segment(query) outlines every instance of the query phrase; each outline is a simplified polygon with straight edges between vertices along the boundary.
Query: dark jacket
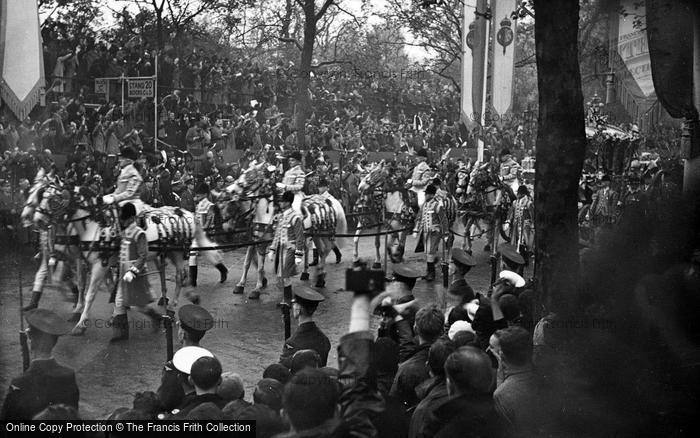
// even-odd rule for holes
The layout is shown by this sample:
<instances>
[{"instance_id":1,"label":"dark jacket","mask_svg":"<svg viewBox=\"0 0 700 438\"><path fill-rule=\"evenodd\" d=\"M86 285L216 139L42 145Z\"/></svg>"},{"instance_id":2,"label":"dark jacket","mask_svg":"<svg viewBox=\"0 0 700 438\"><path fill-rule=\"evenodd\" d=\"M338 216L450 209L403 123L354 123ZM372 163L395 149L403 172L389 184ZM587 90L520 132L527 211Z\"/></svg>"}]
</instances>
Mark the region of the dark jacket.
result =
<instances>
[{"instance_id":1,"label":"dark jacket","mask_svg":"<svg viewBox=\"0 0 700 438\"><path fill-rule=\"evenodd\" d=\"M472 437L495 438L504 436L502 420L496 412L491 394L475 394L463 395L450 398L437 407L426 423L424 430L426 436L441 438L453 437L458 438L466 436Z\"/></svg>"},{"instance_id":2,"label":"dark jacket","mask_svg":"<svg viewBox=\"0 0 700 438\"><path fill-rule=\"evenodd\" d=\"M384 410L384 403L380 394L377 390L374 378L374 371L371 365L372 334L368 332L348 333L341 338L338 349L340 369L339 381L342 386L340 398L340 418L333 418L314 428L296 432L292 431L278 436L278 438L299 438L303 437L324 438L337 438L344 437L361 438L378 436L371 419Z\"/></svg>"},{"instance_id":3,"label":"dark jacket","mask_svg":"<svg viewBox=\"0 0 700 438\"><path fill-rule=\"evenodd\" d=\"M217 394L208 394L196 395L195 393L191 393L186 395L181 405L173 413L173 417L170 419L186 419L190 412L199 405L204 403L211 402L215 404L220 410L228 403Z\"/></svg>"},{"instance_id":4,"label":"dark jacket","mask_svg":"<svg viewBox=\"0 0 700 438\"><path fill-rule=\"evenodd\" d=\"M430 344L416 345L413 339L413 333L408 321L402 320L396 323L396 327L399 333L400 343L400 355L401 361L391 389L390 395L396 397L405 405L407 409L416 406L419 401L415 389L420 384L429 379L429 373L426 365Z\"/></svg>"},{"instance_id":5,"label":"dark jacket","mask_svg":"<svg viewBox=\"0 0 700 438\"><path fill-rule=\"evenodd\" d=\"M298 350L311 349L317 352L321 359L320 367L326 367L327 360L331 345L328 338L317 326L313 321L302 323L286 342L283 348L283 352L280 358L280 363L291 369L291 361L292 357Z\"/></svg>"},{"instance_id":6,"label":"dark jacket","mask_svg":"<svg viewBox=\"0 0 700 438\"><path fill-rule=\"evenodd\" d=\"M157 391L158 396L166 411L170 411L181 405L185 397L185 392L181 383L186 379L186 375L177 370L171 360L165 364L162 374L161 384Z\"/></svg>"},{"instance_id":7,"label":"dark jacket","mask_svg":"<svg viewBox=\"0 0 700 438\"><path fill-rule=\"evenodd\" d=\"M419 396L423 396L420 402L414 411L410 423L408 438L428 438L429 436L426 432L425 427L436 408L444 403L449 397L448 395L446 381L444 377L436 378L434 377L429 380L418 390Z\"/></svg>"},{"instance_id":8,"label":"dark jacket","mask_svg":"<svg viewBox=\"0 0 700 438\"><path fill-rule=\"evenodd\" d=\"M20 377L13 379L4 403L0 417L4 421L27 421L50 405L64 404L78 408L79 400L79 392L74 371L57 363L54 358L44 360L36 359L31 362L29 367Z\"/></svg>"}]
</instances>

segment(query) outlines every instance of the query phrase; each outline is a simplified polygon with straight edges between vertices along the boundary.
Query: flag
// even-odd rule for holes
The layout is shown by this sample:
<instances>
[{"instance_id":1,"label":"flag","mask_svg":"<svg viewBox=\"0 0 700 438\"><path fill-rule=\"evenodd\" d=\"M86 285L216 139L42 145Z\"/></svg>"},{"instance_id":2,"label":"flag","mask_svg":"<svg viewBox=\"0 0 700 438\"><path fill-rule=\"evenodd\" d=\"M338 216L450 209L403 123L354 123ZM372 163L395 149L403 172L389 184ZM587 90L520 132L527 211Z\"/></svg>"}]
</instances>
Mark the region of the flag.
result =
<instances>
[{"instance_id":1,"label":"flag","mask_svg":"<svg viewBox=\"0 0 700 438\"><path fill-rule=\"evenodd\" d=\"M493 49L493 86L492 105L496 113L501 116L505 114L511 107L512 99L516 26L516 21L511 19L511 15L514 11L516 7L516 0L496 0L494 10L493 23L495 27L495 41Z\"/></svg>"},{"instance_id":2,"label":"flag","mask_svg":"<svg viewBox=\"0 0 700 438\"><path fill-rule=\"evenodd\" d=\"M474 61L473 50L473 44L475 20L475 11L477 0L464 0L463 4L462 39L461 94L460 114L462 123L469 128L473 128L474 124L478 123L478 119L474 121L474 110L472 94L472 81Z\"/></svg>"},{"instance_id":3,"label":"flag","mask_svg":"<svg viewBox=\"0 0 700 438\"><path fill-rule=\"evenodd\" d=\"M21 120L27 117L36 104L40 101L42 90L45 84L43 61L43 50L39 24L37 1L18 0L0 0L0 70L2 74L0 84L0 95L3 101L14 113Z\"/></svg>"}]
</instances>

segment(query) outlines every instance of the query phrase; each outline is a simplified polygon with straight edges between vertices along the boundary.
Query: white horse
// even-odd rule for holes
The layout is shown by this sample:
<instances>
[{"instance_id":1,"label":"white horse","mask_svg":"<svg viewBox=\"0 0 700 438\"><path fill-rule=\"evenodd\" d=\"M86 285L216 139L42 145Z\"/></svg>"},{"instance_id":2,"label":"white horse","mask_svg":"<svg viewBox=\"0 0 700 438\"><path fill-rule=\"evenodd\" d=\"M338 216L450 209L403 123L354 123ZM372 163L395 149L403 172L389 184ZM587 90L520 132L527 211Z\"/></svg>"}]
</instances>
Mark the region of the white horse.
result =
<instances>
[{"instance_id":1,"label":"white horse","mask_svg":"<svg viewBox=\"0 0 700 438\"><path fill-rule=\"evenodd\" d=\"M359 237L363 229L376 227L377 232L381 231L382 225L386 225L392 230L399 230L409 227L414 219L414 215L409 205L407 195L401 184L394 179L397 175L390 175L383 161L372 166L367 174L361 180L358 186L359 196L355 211L362 214L358 219L354 245L353 260L357 261L359 257ZM386 249L393 248L390 252L393 263L400 263L403 259L407 230L389 234L385 242ZM375 246L376 254L374 268L381 268L380 238L378 234L375 238Z\"/></svg>"},{"instance_id":2,"label":"white horse","mask_svg":"<svg viewBox=\"0 0 700 438\"><path fill-rule=\"evenodd\" d=\"M232 229L241 223L245 226L252 224L251 228L253 241L259 241L263 243L247 246L242 275L232 292L236 294L243 294L249 270L252 264L257 267L258 277L256 285L249 297L254 299L258 297L261 289L265 288L268 282L264 270L265 256L273 235L273 221L275 213L275 208L273 200L273 194L269 180L263 173L272 169L265 169L266 163L251 167L243 172L237 180L225 189L232 197L231 203L236 213L230 221L234 223L230 225ZM230 210L230 206L226 206L223 210Z\"/></svg>"},{"instance_id":3,"label":"white horse","mask_svg":"<svg viewBox=\"0 0 700 438\"><path fill-rule=\"evenodd\" d=\"M101 209L96 206L94 194L83 191L82 195L70 193L67 189L54 184L50 184L43 189L43 195L35 211L26 207L21 217L26 220L30 218L37 227L44 227L52 223L67 221L69 234L76 236L81 248L83 258L91 268L90 281L86 293L80 295L73 312L81 314L72 332L73 335L81 335L85 332L90 315L90 311L99 287L105 279L110 265L115 264L119 249L120 231L117 207L113 206L108 209ZM153 208L136 200L131 200L137 207L139 224L145 231L149 245L164 246L156 251L149 251L148 259L155 261L160 274L162 294L164 298L166 294L165 277L165 258L170 259L176 269L175 296L171 304L173 308L177 306L181 288L181 278L185 257L193 240L202 248L214 245L206 236L200 225L195 220L193 213L174 207ZM203 251L213 264L220 263L220 253L213 251ZM189 291L185 294L191 301L197 303L200 297Z\"/></svg>"}]
</instances>

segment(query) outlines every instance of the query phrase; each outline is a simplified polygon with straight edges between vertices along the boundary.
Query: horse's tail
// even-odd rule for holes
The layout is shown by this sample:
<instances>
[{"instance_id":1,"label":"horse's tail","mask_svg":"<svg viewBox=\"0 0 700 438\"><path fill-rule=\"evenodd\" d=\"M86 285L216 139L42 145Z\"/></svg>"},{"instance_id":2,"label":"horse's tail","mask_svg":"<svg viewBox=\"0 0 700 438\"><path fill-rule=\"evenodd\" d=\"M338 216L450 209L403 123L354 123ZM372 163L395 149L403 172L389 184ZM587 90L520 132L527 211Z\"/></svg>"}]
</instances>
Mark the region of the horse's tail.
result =
<instances>
[{"instance_id":1,"label":"horse's tail","mask_svg":"<svg viewBox=\"0 0 700 438\"><path fill-rule=\"evenodd\" d=\"M198 248L213 247L217 245L211 240L208 237L199 223L195 221L194 239ZM208 261L214 265L216 265L223 262L223 253L219 250L205 250L201 252ZM196 250L196 247L191 249Z\"/></svg>"}]
</instances>

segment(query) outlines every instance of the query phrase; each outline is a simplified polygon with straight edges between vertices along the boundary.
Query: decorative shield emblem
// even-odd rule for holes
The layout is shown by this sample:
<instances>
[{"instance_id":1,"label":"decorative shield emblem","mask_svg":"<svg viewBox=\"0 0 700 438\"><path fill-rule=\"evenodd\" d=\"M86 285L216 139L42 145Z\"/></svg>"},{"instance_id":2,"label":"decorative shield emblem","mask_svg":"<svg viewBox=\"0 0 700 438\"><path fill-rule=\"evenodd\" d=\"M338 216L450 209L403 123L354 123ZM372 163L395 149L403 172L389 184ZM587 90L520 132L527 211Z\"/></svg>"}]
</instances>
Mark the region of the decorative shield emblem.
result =
<instances>
[{"instance_id":1,"label":"decorative shield emblem","mask_svg":"<svg viewBox=\"0 0 700 438\"><path fill-rule=\"evenodd\" d=\"M499 30L497 34L497 41L503 48L503 53L505 54L507 46L513 43L514 35L512 28L511 27L512 23L506 16L500 23L501 28Z\"/></svg>"}]
</instances>

